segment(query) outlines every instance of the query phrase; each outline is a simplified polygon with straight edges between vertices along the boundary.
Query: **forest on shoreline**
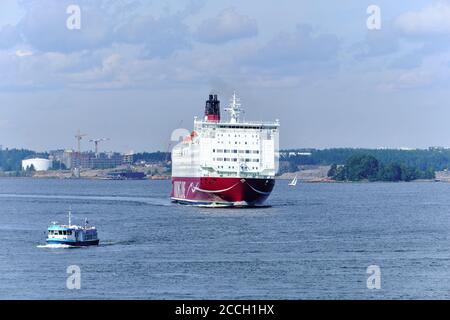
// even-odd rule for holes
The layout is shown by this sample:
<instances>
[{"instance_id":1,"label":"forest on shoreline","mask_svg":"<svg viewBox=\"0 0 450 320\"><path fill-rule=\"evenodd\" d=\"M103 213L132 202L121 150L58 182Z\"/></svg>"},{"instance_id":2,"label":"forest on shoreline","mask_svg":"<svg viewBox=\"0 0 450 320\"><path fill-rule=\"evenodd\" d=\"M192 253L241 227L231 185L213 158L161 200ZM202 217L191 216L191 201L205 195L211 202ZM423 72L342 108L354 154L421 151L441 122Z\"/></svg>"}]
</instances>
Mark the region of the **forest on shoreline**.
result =
<instances>
[{"instance_id":1,"label":"forest on shoreline","mask_svg":"<svg viewBox=\"0 0 450 320\"><path fill-rule=\"evenodd\" d=\"M419 179L435 179L435 171L442 171L450 168L450 149L444 148L436 148L432 147L427 149L378 149L356 148L307 149L296 149L282 150L280 153L280 173L293 172L298 171L300 167L310 165L331 166L328 176L331 179L338 181L359 181L363 180L374 181L411 181Z\"/></svg>"}]
</instances>

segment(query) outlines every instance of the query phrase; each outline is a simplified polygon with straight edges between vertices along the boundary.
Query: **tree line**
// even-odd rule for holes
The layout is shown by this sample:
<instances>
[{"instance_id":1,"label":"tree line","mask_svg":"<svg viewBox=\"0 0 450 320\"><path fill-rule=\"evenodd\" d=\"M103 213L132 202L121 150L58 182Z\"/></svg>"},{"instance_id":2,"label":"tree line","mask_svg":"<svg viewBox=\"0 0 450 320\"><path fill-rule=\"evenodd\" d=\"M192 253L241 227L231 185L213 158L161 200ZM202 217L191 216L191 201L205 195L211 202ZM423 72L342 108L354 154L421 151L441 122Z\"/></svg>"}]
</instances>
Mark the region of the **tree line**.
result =
<instances>
[{"instance_id":1,"label":"tree line","mask_svg":"<svg viewBox=\"0 0 450 320\"><path fill-rule=\"evenodd\" d=\"M437 171L441 171L445 169L450 169L450 149L440 148L416 149L409 150L397 149L376 149L354 148L331 148L329 149L296 149L282 150L280 160L287 162L291 169L303 165L322 165L343 164L351 157L357 155L368 155L373 157L383 164L395 163L410 167L416 168L421 171L425 171L431 168Z\"/></svg>"},{"instance_id":2,"label":"tree line","mask_svg":"<svg viewBox=\"0 0 450 320\"><path fill-rule=\"evenodd\" d=\"M21 171L21 164L22 160L32 156L36 156L38 154L34 151L23 149L6 149L4 150L0 150L0 171Z\"/></svg>"},{"instance_id":3,"label":"tree line","mask_svg":"<svg viewBox=\"0 0 450 320\"><path fill-rule=\"evenodd\" d=\"M400 163L393 162L386 164L380 163L375 157L368 155L355 155L346 160L344 165L339 166L336 164L332 164L328 172L328 177L337 181L359 181L363 180L374 181L390 181L394 182L403 181L411 181L419 179L435 179L435 173L434 169L430 168L423 170Z\"/></svg>"}]
</instances>

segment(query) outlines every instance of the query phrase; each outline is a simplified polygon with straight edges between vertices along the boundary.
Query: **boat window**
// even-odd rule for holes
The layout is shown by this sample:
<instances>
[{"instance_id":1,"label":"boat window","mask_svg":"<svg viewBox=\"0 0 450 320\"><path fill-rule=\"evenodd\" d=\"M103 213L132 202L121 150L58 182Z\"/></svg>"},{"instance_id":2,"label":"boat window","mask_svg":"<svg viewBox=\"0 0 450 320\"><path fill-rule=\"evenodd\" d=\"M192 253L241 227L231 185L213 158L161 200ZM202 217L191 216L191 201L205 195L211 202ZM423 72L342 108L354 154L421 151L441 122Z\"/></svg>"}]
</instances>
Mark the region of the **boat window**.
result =
<instances>
[{"instance_id":1,"label":"boat window","mask_svg":"<svg viewBox=\"0 0 450 320\"><path fill-rule=\"evenodd\" d=\"M60 230L58 231L59 235L62 235L62 230Z\"/></svg>"}]
</instances>

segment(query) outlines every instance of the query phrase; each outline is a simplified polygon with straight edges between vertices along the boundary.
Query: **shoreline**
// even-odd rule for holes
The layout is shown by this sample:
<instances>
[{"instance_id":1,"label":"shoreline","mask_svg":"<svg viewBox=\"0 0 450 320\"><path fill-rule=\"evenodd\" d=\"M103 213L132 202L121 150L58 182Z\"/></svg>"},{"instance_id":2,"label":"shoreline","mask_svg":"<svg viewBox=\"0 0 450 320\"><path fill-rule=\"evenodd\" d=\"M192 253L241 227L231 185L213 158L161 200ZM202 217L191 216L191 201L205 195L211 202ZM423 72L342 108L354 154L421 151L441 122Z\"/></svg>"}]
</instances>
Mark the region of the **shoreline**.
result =
<instances>
[{"instance_id":1,"label":"shoreline","mask_svg":"<svg viewBox=\"0 0 450 320\"><path fill-rule=\"evenodd\" d=\"M85 169L80 171L80 177L76 177L71 170L55 170L34 172L23 175L16 172L0 172L0 178L20 178L43 179L74 179L97 180L170 180L171 176L166 172L160 171L151 173L140 167L132 167L132 172L141 172L145 174L145 177L141 179L115 179L108 174L117 171L118 168L114 169ZM356 181L337 181L329 178L327 175L330 166L305 166L296 172L288 172L275 177L275 180L286 181L286 183L296 177L299 183L367 183L400 182L406 181L370 181L366 180ZM409 182L450 182L450 172L446 171L436 171L436 179L418 179ZM123 170L128 170L131 168L120 168Z\"/></svg>"},{"instance_id":2,"label":"shoreline","mask_svg":"<svg viewBox=\"0 0 450 320\"><path fill-rule=\"evenodd\" d=\"M71 177L63 177L55 175L48 175L26 176L16 176L0 175L0 179L24 179L47 180L88 180L111 181L143 181L147 180L154 181L166 181L171 180L171 176L151 176L141 179L117 179L102 177L85 176L77 177L69 176ZM366 180L356 181L339 181L328 179L314 179L304 180L298 179L299 184L313 184L317 183L330 184L362 184L385 183L408 183L412 182L419 183L450 183L450 180L426 179L420 179L409 181L370 181ZM275 177L275 181L285 181L287 184L291 179L283 177Z\"/></svg>"}]
</instances>

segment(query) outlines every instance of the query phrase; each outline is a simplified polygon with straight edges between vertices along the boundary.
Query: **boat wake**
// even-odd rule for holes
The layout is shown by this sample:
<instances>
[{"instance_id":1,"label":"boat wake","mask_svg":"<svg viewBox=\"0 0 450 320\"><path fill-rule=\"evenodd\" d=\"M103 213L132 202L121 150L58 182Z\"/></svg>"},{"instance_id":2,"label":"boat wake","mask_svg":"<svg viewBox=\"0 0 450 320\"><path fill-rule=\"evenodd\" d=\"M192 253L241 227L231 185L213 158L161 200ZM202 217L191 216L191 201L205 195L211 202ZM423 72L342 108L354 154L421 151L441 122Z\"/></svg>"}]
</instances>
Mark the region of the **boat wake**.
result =
<instances>
[{"instance_id":1,"label":"boat wake","mask_svg":"<svg viewBox=\"0 0 450 320\"><path fill-rule=\"evenodd\" d=\"M38 245L37 248L42 248L59 249L66 249L77 248L81 248L77 246L73 246L64 244L47 244L45 245Z\"/></svg>"},{"instance_id":2,"label":"boat wake","mask_svg":"<svg viewBox=\"0 0 450 320\"><path fill-rule=\"evenodd\" d=\"M130 202L139 203L141 204L159 206L170 206L171 204L169 200L161 198L141 197L119 196L86 196L80 195L76 196L66 195L51 195L29 194L6 194L0 193L0 198L13 198L36 199L66 200L96 201L107 201Z\"/></svg>"}]
</instances>

